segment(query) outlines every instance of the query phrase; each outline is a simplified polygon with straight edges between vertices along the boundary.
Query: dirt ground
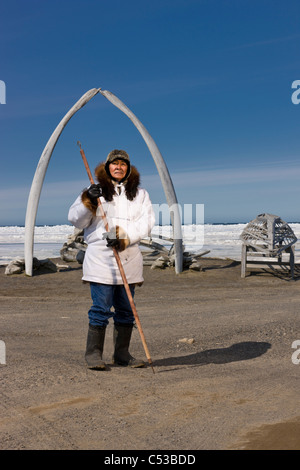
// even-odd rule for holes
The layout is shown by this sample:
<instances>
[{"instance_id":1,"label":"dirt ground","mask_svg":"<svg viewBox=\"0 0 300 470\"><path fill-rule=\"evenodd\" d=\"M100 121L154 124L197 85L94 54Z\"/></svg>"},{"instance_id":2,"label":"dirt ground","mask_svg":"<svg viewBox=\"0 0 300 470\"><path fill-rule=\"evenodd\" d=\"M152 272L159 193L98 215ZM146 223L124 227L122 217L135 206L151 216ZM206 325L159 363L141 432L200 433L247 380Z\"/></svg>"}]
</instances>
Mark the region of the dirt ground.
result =
<instances>
[{"instance_id":1,"label":"dirt ground","mask_svg":"<svg viewBox=\"0 0 300 470\"><path fill-rule=\"evenodd\" d=\"M73 263L71 270L54 273L37 271L33 277L22 275L4 276L4 267L0 267L0 340L6 351L5 364L0 365L1 394L0 411L0 450L7 450L195 450L300 449L299 381L300 367L294 341L300 340L299 322L300 278L292 279L271 273L253 273L242 280L240 274L240 264L232 261L203 258L201 272L186 271L177 276L172 268L152 270L147 265L144 269L145 284L136 290L135 302L155 370L148 366L143 369L132 369L110 365L112 352L112 320L108 328L104 356L109 366L107 371L91 371L86 368L84 358L87 327L87 312L90 306L89 285L81 283L81 266ZM146 357L136 328L133 334L131 353L137 357ZM191 343L179 341L185 338L195 340Z\"/></svg>"}]
</instances>

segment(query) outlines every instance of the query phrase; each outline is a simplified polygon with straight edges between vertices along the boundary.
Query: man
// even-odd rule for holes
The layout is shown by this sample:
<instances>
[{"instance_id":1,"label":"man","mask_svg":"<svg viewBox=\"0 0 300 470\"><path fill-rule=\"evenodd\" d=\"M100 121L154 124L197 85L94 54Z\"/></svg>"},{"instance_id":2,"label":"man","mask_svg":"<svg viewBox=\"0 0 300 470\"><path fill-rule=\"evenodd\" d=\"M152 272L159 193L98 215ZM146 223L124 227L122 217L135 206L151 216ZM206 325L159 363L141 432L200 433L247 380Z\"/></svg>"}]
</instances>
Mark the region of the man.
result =
<instances>
[{"instance_id":1,"label":"man","mask_svg":"<svg viewBox=\"0 0 300 470\"><path fill-rule=\"evenodd\" d=\"M134 296L135 285L143 283L143 261L138 242L150 234L155 222L155 217L150 199L146 190L139 188L140 178L137 169L131 165L128 154L123 150L114 150L109 153L105 163L100 163L95 170L95 175L99 184L93 184L78 197L69 210L69 221L77 228L84 229L85 240L88 245L83 262L83 280L90 283L91 295L93 303L88 313L89 321L85 359L89 368L101 370L107 368L102 358L106 327L109 322L109 318L113 317L114 325L114 351L113 360L115 364L134 367L144 367L144 362L133 358L129 352L129 348L134 320L132 311L112 248L114 246L118 251L132 295ZM106 215L110 232L106 232L97 201L100 196L103 209ZM114 312L110 311L114 306Z\"/></svg>"}]
</instances>

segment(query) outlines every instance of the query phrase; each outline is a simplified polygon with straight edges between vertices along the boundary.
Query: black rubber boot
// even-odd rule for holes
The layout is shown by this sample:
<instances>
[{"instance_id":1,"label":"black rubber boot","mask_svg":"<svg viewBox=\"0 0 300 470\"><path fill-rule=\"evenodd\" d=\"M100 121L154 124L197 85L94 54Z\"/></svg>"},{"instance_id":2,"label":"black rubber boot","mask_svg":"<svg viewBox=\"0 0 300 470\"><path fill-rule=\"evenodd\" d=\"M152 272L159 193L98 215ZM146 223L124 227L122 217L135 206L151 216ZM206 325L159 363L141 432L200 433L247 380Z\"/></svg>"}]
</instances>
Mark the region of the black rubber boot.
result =
<instances>
[{"instance_id":1,"label":"black rubber boot","mask_svg":"<svg viewBox=\"0 0 300 470\"><path fill-rule=\"evenodd\" d=\"M105 370L106 368L105 362L102 360L102 356L105 336L106 327L104 327L89 325L86 348L85 357L87 364L88 368L92 369L101 370Z\"/></svg>"},{"instance_id":2,"label":"black rubber boot","mask_svg":"<svg viewBox=\"0 0 300 470\"><path fill-rule=\"evenodd\" d=\"M129 366L135 368L145 367L144 361L138 360L131 356L129 352L129 348L133 326L134 325L126 325L114 324L114 330L113 334L114 348L113 363L118 365L125 366Z\"/></svg>"}]
</instances>

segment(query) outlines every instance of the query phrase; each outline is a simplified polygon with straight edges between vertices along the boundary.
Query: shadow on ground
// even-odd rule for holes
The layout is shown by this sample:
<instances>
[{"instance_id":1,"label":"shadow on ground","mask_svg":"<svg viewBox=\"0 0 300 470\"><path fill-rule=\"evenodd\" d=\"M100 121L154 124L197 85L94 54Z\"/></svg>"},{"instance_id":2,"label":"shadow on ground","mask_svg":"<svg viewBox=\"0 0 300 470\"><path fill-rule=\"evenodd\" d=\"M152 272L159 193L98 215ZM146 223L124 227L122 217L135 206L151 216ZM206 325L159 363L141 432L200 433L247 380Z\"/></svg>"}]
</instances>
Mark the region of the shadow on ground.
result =
<instances>
[{"instance_id":1,"label":"shadow on ground","mask_svg":"<svg viewBox=\"0 0 300 470\"><path fill-rule=\"evenodd\" d=\"M188 365L192 366L212 364L222 364L252 359L260 356L266 353L271 346L271 344L267 342L241 342L226 348L212 349L183 356L177 356L160 359L154 361L154 366L165 366Z\"/></svg>"}]
</instances>

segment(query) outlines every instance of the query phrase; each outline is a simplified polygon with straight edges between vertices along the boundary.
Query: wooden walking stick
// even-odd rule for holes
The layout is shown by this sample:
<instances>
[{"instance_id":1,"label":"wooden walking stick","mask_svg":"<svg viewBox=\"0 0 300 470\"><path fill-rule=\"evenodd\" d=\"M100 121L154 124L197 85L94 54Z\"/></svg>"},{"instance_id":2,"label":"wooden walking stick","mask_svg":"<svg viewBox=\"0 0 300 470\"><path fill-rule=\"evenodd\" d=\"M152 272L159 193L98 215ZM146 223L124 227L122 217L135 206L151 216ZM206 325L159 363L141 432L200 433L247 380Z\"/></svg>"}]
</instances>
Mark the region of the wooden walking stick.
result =
<instances>
[{"instance_id":1,"label":"wooden walking stick","mask_svg":"<svg viewBox=\"0 0 300 470\"><path fill-rule=\"evenodd\" d=\"M153 373L155 373L150 355L142 328L136 308L133 299L126 277L122 263L120 259L119 254L116 248L112 247L117 264L122 278L124 287L126 291L131 308L136 322L137 327L139 331L142 342L146 356L150 365L152 369ZM81 155L91 184L94 184L94 180L89 167L84 151L81 147L81 144L78 140L77 144L79 145ZM100 198L98 198L97 202L106 231L109 232L109 227L106 215L103 208Z\"/></svg>"}]
</instances>

